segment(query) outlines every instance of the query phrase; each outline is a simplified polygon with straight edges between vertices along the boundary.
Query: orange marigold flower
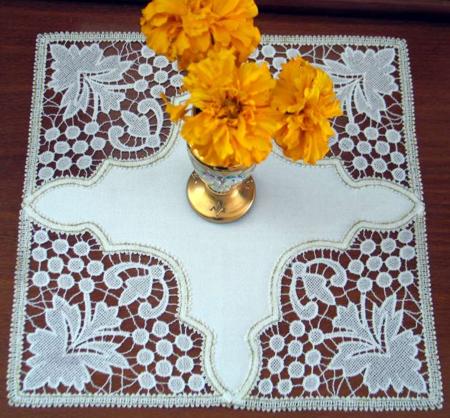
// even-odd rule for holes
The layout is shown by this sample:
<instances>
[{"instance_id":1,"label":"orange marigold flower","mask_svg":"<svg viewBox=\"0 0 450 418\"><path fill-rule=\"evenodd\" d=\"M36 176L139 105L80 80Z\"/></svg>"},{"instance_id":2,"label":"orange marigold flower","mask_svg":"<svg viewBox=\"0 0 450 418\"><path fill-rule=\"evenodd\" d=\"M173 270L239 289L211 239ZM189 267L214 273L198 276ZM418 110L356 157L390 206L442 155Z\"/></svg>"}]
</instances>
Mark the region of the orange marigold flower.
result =
<instances>
[{"instance_id":1,"label":"orange marigold flower","mask_svg":"<svg viewBox=\"0 0 450 418\"><path fill-rule=\"evenodd\" d=\"M270 154L272 146L271 139L275 131L281 126L278 112L270 107L271 96L275 83L266 64L246 63L237 65L233 54L230 50L212 51L207 58L188 67L188 74L184 78L184 86L190 94L189 98L182 106L170 105L166 108L173 120L184 119L181 135L204 163L214 166L226 167L243 166L248 167L263 160ZM199 110L192 115L185 113L187 104Z\"/></svg>"},{"instance_id":2,"label":"orange marigold flower","mask_svg":"<svg viewBox=\"0 0 450 418\"><path fill-rule=\"evenodd\" d=\"M302 160L307 163L313 164L325 156L329 149L328 138L334 134L329 119L342 114L340 103L335 94L332 81L326 72L313 66L301 57L297 57L283 65L273 93L273 106L283 114L283 125L275 134L274 138L278 145L282 148L285 155L294 160Z\"/></svg>"},{"instance_id":3,"label":"orange marigold flower","mask_svg":"<svg viewBox=\"0 0 450 418\"><path fill-rule=\"evenodd\" d=\"M153 49L156 53L166 55L169 59L178 61L181 68L186 68L189 63L196 62L206 57L210 49L230 48L235 50L238 58L242 63L256 47L260 40L260 33L253 23L253 19L259 12L253 0L153 0L142 10L141 25L141 30L146 37L148 46Z\"/></svg>"}]
</instances>

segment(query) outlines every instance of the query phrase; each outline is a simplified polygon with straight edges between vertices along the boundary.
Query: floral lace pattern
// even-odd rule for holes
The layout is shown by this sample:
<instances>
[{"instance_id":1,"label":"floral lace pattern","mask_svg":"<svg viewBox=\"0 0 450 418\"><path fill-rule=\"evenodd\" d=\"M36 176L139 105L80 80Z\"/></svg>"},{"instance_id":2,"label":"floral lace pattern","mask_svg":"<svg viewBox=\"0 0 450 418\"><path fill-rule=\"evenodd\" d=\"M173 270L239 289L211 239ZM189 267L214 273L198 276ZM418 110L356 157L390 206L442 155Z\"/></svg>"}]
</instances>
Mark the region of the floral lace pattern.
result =
<instances>
[{"instance_id":1,"label":"floral lace pattern","mask_svg":"<svg viewBox=\"0 0 450 418\"><path fill-rule=\"evenodd\" d=\"M260 336L263 359L258 381L252 392L253 396L293 397L304 396L378 396L419 397L427 392L427 370L422 333L422 316L419 303L416 258L414 246L414 229L412 225L399 231L383 232L365 230L360 233L345 252L324 248L308 250L297 255L289 263L280 283L281 321L263 330Z\"/></svg>"},{"instance_id":2,"label":"floral lace pattern","mask_svg":"<svg viewBox=\"0 0 450 418\"><path fill-rule=\"evenodd\" d=\"M329 157L336 157L340 159L349 173L356 179L371 177L389 180L402 185L409 186L409 170L405 155L404 109L402 103L398 48L394 46L346 46L338 44L306 44L284 43L280 45L265 44L253 53L252 58L259 62L269 62L274 73L278 74L282 66L287 60L300 54L308 60L328 72L332 78L345 115L336 118L333 126L337 134L330 140L331 150Z\"/></svg>"},{"instance_id":3,"label":"floral lace pattern","mask_svg":"<svg viewBox=\"0 0 450 418\"><path fill-rule=\"evenodd\" d=\"M104 159L137 160L146 159L163 147L174 128L163 111L161 94L177 94L182 82L182 77L175 64L171 63L163 56L157 56L141 42L85 43L81 46L74 42L48 44L47 53L48 66L46 70L43 106L40 134L40 148L36 181L38 186L56 178L68 176L90 177Z\"/></svg>"},{"instance_id":4,"label":"floral lace pattern","mask_svg":"<svg viewBox=\"0 0 450 418\"><path fill-rule=\"evenodd\" d=\"M95 238L88 232L75 235L57 232L34 226L30 262L28 300L25 308L27 337L24 346L22 369L22 389L26 393L138 394L142 395L187 393L198 394L212 394L212 389L203 371L201 357L204 336L178 319L179 289L175 275L169 265L155 256L132 252L104 253Z\"/></svg>"},{"instance_id":5,"label":"floral lace pattern","mask_svg":"<svg viewBox=\"0 0 450 418\"><path fill-rule=\"evenodd\" d=\"M217 378L213 364L214 336L207 326L185 315L189 304L189 283L177 261L160 250L131 244L108 249L98 231L73 225L57 227L28 211L28 198L64 178L75 183L81 178L93 178L106 160L135 167L157 159L178 134L162 108L161 93L173 96L181 94L182 76L175 65L147 48L140 34L47 34L38 37L29 148L20 231L8 381L9 402L17 406L233 406L242 408L270 410L328 409L430 409L443 404L431 302L424 217L420 212L404 226L380 224L378 228L355 230L347 242L315 242L294 247L280 258L287 257L271 279L274 317L264 318L249 331L247 345L252 348L253 367L239 393L228 393ZM383 38L331 37L266 37L250 59L267 62L276 76L286 60L299 54L330 73L345 114L336 119L329 158L336 159L353 180L373 179L391 184L399 193L405 191L423 199L414 133L411 90L406 45L402 40Z\"/></svg>"},{"instance_id":6,"label":"floral lace pattern","mask_svg":"<svg viewBox=\"0 0 450 418\"><path fill-rule=\"evenodd\" d=\"M164 56L157 56L141 42L86 43L80 47L75 42L53 43L48 46L42 124L40 136L41 147L36 181L39 185L59 177L70 176L89 177L105 158L129 160L144 159L158 151L165 143L173 127L164 112L160 96L163 92L174 96L181 90L182 76L174 63L170 63ZM337 134L331 141L331 156L339 157L353 178L373 177L386 179L408 186L408 164L405 157L405 141L403 129L403 110L396 48L364 47L344 47L340 45L276 45L266 44L252 54L251 59L270 63L273 73L278 74L283 63L299 54L327 71L333 79L338 95L342 102L345 115L335 121L334 128Z\"/></svg>"}]
</instances>

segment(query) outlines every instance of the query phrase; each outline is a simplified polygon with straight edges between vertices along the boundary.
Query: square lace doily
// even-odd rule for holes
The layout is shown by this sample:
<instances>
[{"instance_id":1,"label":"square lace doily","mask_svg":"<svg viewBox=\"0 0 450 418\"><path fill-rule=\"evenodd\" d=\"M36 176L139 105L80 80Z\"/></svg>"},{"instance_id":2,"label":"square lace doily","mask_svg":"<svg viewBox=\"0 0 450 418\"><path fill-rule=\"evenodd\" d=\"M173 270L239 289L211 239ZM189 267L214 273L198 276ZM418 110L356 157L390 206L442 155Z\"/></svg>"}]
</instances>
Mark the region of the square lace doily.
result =
<instances>
[{"instance_id":1,"label":"square lace doily","mask_svg":"<svg viewBox=\"0 0 450 418\"><path fill-rule=\"evenodd\" d=\"M200 219L190 209L184 196L186 180L191 171L184 144L163 110L160 95L179 96L183 78L175 64L147 49L140 34L102 33L40 34L37 45L28 155L20 227L8 379L9 402L17 406L224 406L268 410L327 409L424 409L441 407L442 395L431 302L424 210L414 128L412 88L406 43L400 39L347 37L266 37L250 59L267 62L276 75L286 60L300 54L330 73L346 114L335 121L330 155L314 167L289 162L276 150L255 172L258 194L255 206L243 220L231 225L212 225Z\"/></svg>"}]
</instances>

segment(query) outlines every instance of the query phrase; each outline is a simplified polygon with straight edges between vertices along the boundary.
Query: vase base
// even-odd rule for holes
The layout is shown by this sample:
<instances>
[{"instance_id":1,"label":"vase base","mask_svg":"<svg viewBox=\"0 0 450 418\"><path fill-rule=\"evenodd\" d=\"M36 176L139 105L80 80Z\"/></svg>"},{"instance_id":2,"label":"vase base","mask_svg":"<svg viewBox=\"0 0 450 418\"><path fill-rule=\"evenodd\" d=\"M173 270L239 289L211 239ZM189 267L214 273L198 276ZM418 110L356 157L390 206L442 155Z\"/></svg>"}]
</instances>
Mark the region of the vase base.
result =
<instances>
[{"instance_id":1,"label":"vase base","mask_svg":"<svg viewBox=\"0 0 450 418\"><path fill-rule=\"evenodd\" d=\"M217 223L226 223L236 221L245 215L250 209L254 201L256 193L256 188L253 178L250 176L242 183L233 187L229 192L223 193L217 193L210 189L200 178L194 171L189 178L187 185L187 194L188 200L191 206L199 215L208 220Z\"/></svg>"}]
</instances>

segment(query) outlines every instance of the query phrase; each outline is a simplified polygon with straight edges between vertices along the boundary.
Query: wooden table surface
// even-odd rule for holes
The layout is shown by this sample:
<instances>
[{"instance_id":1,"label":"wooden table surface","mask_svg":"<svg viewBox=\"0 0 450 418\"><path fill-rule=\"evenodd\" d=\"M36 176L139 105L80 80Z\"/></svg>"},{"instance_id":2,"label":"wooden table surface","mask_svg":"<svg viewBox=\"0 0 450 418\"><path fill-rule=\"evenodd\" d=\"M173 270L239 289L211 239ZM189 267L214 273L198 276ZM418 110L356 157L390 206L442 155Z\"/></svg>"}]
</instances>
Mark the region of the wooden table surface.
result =
<instances>
[{"instance_id":1,"label":"wooden table surface","mask_svg":"<svg viewBox=\"0 0 450 418\"><path fill-rule=\"evenodd\" d=\"M35 39L38 32L67 31L138 31L139 4L116 2L21 1L0 1L1 26L0 47L0 90L1 94L0 157L0 286L2 300L0 307L0 374L2 383L0 387L0 417L94 417L204 417L267 417L275 414L214 408L208 409L107 409L67 408L33 409L8 407L5 382L8 354L10 321L17 238L18 213L20 205L28 132ZM264 33L283 34L338 34L392 36L405 38L409 44L414 88L416 123L427 213L428 240L432 280L433 299L444 390L444 410L417 413L413 416L449 417L450 379L450 278L448 261L450 254L450 27L443 16L431 20L421 20L421 15L401 21L398 13L393 19L367 16L354 17L335 16L296 14L261 13L256 22ZM322 417L353 416L386 416L407 417L409 412L384 413L330 412L300 412L278 414L291 417L304 415Z\"/></svg>"}]
</instances>

